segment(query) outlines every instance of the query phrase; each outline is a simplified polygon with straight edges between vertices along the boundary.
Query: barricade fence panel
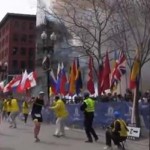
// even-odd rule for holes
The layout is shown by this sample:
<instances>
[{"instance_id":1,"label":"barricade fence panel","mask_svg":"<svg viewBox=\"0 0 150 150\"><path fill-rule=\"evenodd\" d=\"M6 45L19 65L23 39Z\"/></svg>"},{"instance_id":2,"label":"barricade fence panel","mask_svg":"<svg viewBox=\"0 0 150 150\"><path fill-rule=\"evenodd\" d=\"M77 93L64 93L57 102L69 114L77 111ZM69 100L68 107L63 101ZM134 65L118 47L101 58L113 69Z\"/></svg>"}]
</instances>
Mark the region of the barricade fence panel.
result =
<instances>
[{"instance_id":1,"label":"barricade fence panel","mask_svg":"<svg viewBox=\"0 0 150 150\"><path fill-rule=\"evenodd\" d=\"M99 127L106 127L110 125L110 124L113 120L114 119L113 116L114 111L118 111L121 113L121 117L128 123L126 124L131 124L132 105L132 103L126 102L111 102L105 103L100 102L96 103L95 115L94 122L94 126ZM73 125L77 125L81 127L83 127L83 118L84 120L83 112L80 111L80 108L81 104L67 104L67 108L69 113L69 115L66 120L66 124L69 126ZM140 114L143 119L144 123L144 125L147 129L149 128L150 118L149 107L150 109L150 104L140 104L139 107ZM43 115L43 120L46 122L50 122L55 123L56 118L54 112L51 110L47 109L43 109L42 113Z\"/></svg>"}]
</instances>

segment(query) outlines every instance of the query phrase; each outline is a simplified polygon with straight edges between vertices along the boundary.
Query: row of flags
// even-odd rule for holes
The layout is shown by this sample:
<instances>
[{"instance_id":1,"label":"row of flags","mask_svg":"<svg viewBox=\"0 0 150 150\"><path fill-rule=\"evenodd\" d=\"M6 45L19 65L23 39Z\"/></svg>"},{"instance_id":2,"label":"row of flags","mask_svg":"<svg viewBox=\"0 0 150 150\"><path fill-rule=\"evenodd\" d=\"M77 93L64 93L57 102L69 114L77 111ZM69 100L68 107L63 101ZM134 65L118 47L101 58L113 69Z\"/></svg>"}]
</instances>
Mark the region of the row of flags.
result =
<instances>
[{"instance_id":1,"label":"row of flags","mask_svg":"<svg viewBox=\"0 0 150 150\"><path fill-rule=\"evenodd\" d=\"M106 52L105 58L103 62L102 60L102 63L99 68L98 77L99 78L98 81L98 93L101 94L106 90L110 89L112 91L116 89L118 84L121 80L121 78L126 72L125 61L126 63L126 58L122 51L120 51L118 55L116 51L115 52L114 62L113 65L113 69L111 70L109 58L108 52ZM94 94L95 92L93 77L93 59L94 58L90 57L89 64L89 79L87 84L87 88L91 94Z\"/></svg>"},{"instance_id":2,"label":"row of flags","mask_svg":"<svg viewBox=\"0 0 150 150\"><path fill-rule=\"evenodd\" d=\"M79 58L75 58L71 66L68 75L64 67L64 63L58 64L58 65L56 77L55 76L53 70L51 70L49 76L50 80L50 84L49 86L50 90L50 94L59 94L64 95L64 96L68 94L72 96L76 94L78 95L82 92L83 86L82 76L81 71L79 60ZM126 73L126 58L123 52L121 51L120 50L118 54L116 50L114 53L114 61L112 69L111 70L108 52L106 52L105 58L101 65L100 67L99 65L98 78L98 93L101 94L106 90L109 89L113 92L117 87L118 83L121 81L121 77ZM5 81L0 82L0 91L2 91L5 93L11 91L15 91L19 93L26 91L26 89L31 89L31 88L36 86L38 84L36 83L37 77L35 71L32 72L28 74L26 70L25 70L22 75L18 75L14 76L12 80L8 83ZM140 65L139 56L139 52L137 51L132 67L130 77L130 89L132 89L136 88ZM94 57L90 56L88 66L88 77L87 86L86 84L87 89L91 94L95 94L94 77L94 63L93 58Z\"/></svg>"},{"instance_id":3,"label":"row of flags","mask_svg":"<svg viewBox=\"0 0 150 150\"><path fill-rule=\"evenodd\" d=\"M52 70L50 74L50 78L51 84L50 83L51 93L55 94L68 95L66 94L72 95L77 94L77 95L82 91L83 87L83 83L82 79L81 70L78 58L75 58L70 68L69 74L67 77L66 72L63 63L61 64L62 65L58 64L57 75L56 79ZM105 58L103 62L99 68L98 77L99 86L98 89L99 94L101 94L106 91L105 90L109 89L112 91L116 90L119 82L120 82L122 77L126 72L126 58L123 52L119 50L119 54L116 50L114 53L114 60L113 67L111 70L108 52L106 52ZM88 79L86 87L88 91L92 94L95 94L94 77L94 62L92 56L90 56L88 66ZM139 69L139 60L137 60L137 56L136 56L131 70L129 88L133 90L136 86Z\"/></svg>"},{"instance_id":4,"label":"row of flags","mask_svg":"<svg viewBox=\"0 0 150 150\"><path fill-rule=\"evenodd\" d=\"M64 67L64 65L63 63L59 64L58 65L57 73L57 77L55 78L53 70L51 70L50 75L50 84L51 94L57 94L66 95L68 94L72 96L72 95L81 93L81 91L83 87L83 85L82 80L80 67L79 60L78 58L75 58L71 67L70 66L69 74L68 76Z\"/></svg>"},{"instance_id":5,"label":"row of flags","mask_svg":"<svg viewBox=\"0 0 150 150\"><path fill-rule=\"evenodd\" d=\"M31 89L31 88L36 86L37 85L36 78L37 80L37 76L34 70L33 72L32 72L28 74L26 70L21 74L23 75L15 75L10 82L7 82L7 80L1 81L0 84L0 91L4 92L2 93L12 92L14 91L20 93L26 92L27 89Z\"/></svg>"},{"instance_id":6,"label":"row of flags","mask_svg":"<svg viewBox=\"0 0 150 150\"><path fill-rule=\"evenodd\" d=\"M67 76L64 67L63 62L61 65L59 64L58 63L57 76L55 79L54 74L52 70L50 74L50 78L51 84L50 83L51 93L55 94L68 95L66 94L72 95L81 93L81 92L83 88L83 83L82 79L81 70L78 58L75 58L70 69L68 77ZM126 72L125 63L126 59L124 54L120 51L115 61L114 67L112 71L111 72L109 61L108 51L106 54L105 59L102 65L100 66L99 70L98 79L99 77L98 83L99 81L99 94L100 94L106 90L109 89L113 90L121 80L121 76L125 74ZM93 58L91 55L89 59L88 70L89 70L88 74L88 78L87 85L86 84L87 89L91 94L95 94L94 77L94 63Z\"/></svg>"}]
</instances>

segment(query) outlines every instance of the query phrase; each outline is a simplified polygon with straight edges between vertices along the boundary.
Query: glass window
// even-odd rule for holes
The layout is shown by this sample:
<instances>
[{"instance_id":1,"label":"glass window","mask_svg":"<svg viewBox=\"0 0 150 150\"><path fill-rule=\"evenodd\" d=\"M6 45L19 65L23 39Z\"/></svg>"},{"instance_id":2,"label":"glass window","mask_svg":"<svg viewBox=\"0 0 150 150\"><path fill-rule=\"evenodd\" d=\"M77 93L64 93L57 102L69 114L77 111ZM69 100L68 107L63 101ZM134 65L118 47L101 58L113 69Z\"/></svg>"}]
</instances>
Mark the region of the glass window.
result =
<instances>
[{"instance_id":1,"label":"glass window","mask_svg":"<svg viewBox=\"0 0 150 150\"><path fill-rule=\"evenodd\" d=\"M34 53L34 48L29 48L29 57L33 57L35 52Z\"/></svg>"},{"instance_id":2,"label":"glass window","mask_svg":"<svg viewBox=\"0 0 150 150\"><path fill-rule=\"evenodd\" d=\"M21 26L22 31L23 30L26 30L26 22L23 22Z\"/></svg>"},{"instance_id":3,"label":"glass window","mask_svg":"<svg viewBox=\"0 0 150 150\"><path fill-rule=\"evenodd\" d=\"M6 39L6 43L8 43L8 36L7 34L5 41Z\"/></svg>"},{"instance_id":4,"label":"glass window","mask_svg":"<svg viewBox=\"0 0 150 150\"><path fill-rule=\"evenodd\" d=\"M17 30L19 27L19 22L17 21L14 22L14 26Z\"/></svg>"},{"instance_id":5,"label":"glass window","mask_svg":"<svg viewBox=\"0 0 150 150\"><path fill-rule=\"evenodd\" d=\"M28 41L27 40L27 35L25 34L24 33L21 37L21 41L24 42Z\"/></svg>"},{"instance_id":6,"label":"glass window","mask_svg":"<svg viewBox=\"0 0 150 150\"><path fill-rule=\"evenodd\" d=\"M13 60L13 68L17 68L18 66L18 61L17 60Z\"/></svg>"},{"instance_id":7,"label":"glass window","mask_svg":"<svg viewBox=\"0 0 150 150\"><path fill-rule=\"evenodd\" d=\"M28 64L29 68L29 70L33 70L34 68L34 64L32 60L29 60Z\"/></svg>"},{"instance_id":8,"label":"glass window","mask_svg":"<svg viewBox=\"0 0 150 150\"><path fill-rule=\"evenodd\" d=\"M31 30L34 29L34 23L30 23L29 26L30 31Z\"/></svg>"},{"instance_id":9,"label":"glass window","mask_svg":"<svg viewBox=\"0 0 150 150\"><path fill-rule=\"evenodd\" d=\"M21 69L25 69L26 68L26 64L25 61L21 61Z\"/></svg>"},{"instance_id":10,"label":"glass window","mask_svg":"<svg viewBox=\"0 0 150 150\"><path fill-rule=\"evenodd\" d=\"M29 43L32 43L34 40L34 35L32 34L30 34L28 38Z\"/></svg>"},{"instance_id":11,"label":"glass window","mask_svg":"<svg viewBox=\"0 0 150 150\"><path fill-rule=\"evenodd\" d=\"M13 34L13 41L17 42L18 40L19 39L18 34Z\"/></svg>"},{"instance_id":12,"label":"glass window","mask_svg":"<svg viewBox=\"0 0 150 150\"><path fill-rule=\"evenodd\" d=\"M13 55L16 55L18 51L18 48L17 47L13 47L12 52Z\"/></svg>"},{"instance_id":13,"label":"glass window","mask_svg":"<svg viewBox=\"0 0 150 150\"><path fill-rule=\"evenodd\" d=\"M22 47L21 50L21 55L26 55L26 48Z\"/></svg>"}]
</instances>

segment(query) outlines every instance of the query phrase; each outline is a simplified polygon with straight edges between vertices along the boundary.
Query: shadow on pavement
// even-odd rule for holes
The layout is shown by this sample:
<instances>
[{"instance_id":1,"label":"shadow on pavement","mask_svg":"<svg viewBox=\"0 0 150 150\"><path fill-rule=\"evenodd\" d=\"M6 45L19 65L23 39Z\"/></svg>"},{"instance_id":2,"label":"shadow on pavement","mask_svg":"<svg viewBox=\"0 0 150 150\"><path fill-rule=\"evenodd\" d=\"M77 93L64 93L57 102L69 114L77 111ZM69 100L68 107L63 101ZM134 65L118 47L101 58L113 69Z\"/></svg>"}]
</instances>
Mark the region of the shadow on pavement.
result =
<instances>
[{"instance_id":1,"label":"shadow on pavement","mask_svg":"<svg viewBox=\"0 0 150 150\"><path fill-rule=\"evenodd\" d=\"M14 135L2 133L0 133L0 136L5 136L10 137L14 137ZM0 148L0 150L1 150L1 149Z\"/></svg>"},{"instance_id":2,"label":"shadow on pavement","mask_svg":"<svg viewBox=\"0 0 150 150\"><path fill-rule=\"evenodd\" d=\"M57 146L57 147L60 146L67 147L71 145L67 144L63 144L58 142L50 142L44 141L40 141L39 144L44 144L48 145ZM0 150L1 150L1 149L0 148Z\"/></svg>"},{"instance_id":3,"label":"shadow on pavement","mask_svg":"<svg viewBox=\"0 0 150 150\"><path fill-rule=\"evenodd\" d=\"M0 150L16 150L13 148L9 148L5 147L4 149L4 147L0 147Z\"/></svg>"}]
</instances>

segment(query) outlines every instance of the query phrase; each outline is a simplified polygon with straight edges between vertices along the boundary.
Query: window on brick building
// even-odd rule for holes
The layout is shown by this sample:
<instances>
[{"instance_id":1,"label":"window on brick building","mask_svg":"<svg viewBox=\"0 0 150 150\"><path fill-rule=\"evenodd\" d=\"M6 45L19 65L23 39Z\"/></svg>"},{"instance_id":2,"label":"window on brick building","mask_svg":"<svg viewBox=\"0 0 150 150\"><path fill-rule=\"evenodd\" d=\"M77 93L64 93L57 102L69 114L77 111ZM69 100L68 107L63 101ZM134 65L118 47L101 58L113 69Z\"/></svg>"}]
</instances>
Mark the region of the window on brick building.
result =
<instances>
[{"instance_id":1,"label":"window on brick building","mask_svg":"<svg viewBox=\"0 0 150 150\"><path fill-rule=\"evenodd\" d=\"M30 34L28 38L29 43L32 43L34 40L34 35L32 34Z\"/></svg>"},{"instance_id":2,"label":"window on brick building","mask_svg":"<svg viewBox=\"0 0 150 150\"><path fill-rule=\"evenodd\" d=\"M4 47L4 38L2 41L2 47Z\"/></svg>"},{"instance_id":3,"label":"window on brick building","mask_svg":"<svg viewBox=\"0 0 150 150\"><path fill-rule=\"evenodd\" d=\"M26 42L27 40L27 35L26 34L22 34L21 37L21 42Z\"/></svg>"},{"instance_id":4,"label":"window on brick building","mask_svg":"<svg viewBox=\"0 0 150 150\"><path fill-rule=\"evenodd\" d=\"M8 43L8 36L7 34L5 41L6 39L6 43Z\"/></svg>"},{"instance_id":5,"label":"window on brick building","mask_svg":"<svg viewBox=\"0 0 150 150\"><path fill-rule=\"evenodd\" d=\"M21 65L20 63L21 67L21 69L24 69L22 70L26 69L26 65L25 61L21 61Z\"/></svg>"},{"instance_id":6,"label":"window on brick building","mask_svg":"<svg viewBox=\"0 0 150 150\"><path fill-rule=\"evenodd\" d=\"M20 54L24 56L25 54L26 56L26 48L23 47L19 50L21 50L20 53Z\"/></svg>"},{"instance_id":7,"label":"window on brick building","mask_svg":"<svg viewBox=\"0 0 150 150\"><path fill-rule=\"evenodd\" d=\"M8 48L6 48L5 51L5 58L7 56L8 52Z\"/></svg>"},{"instance_id":8,"label":"window on brick building","mask_svg":"<svg viewBox=\"0 0 150 150\"><path fill-rule=\"evenodd\" d=\"M26 30L26 22L24 22L21 24L21 28L23 31Z\"/></svg>"},{"instance_id":9,"label":"window on brick building","mask_svg":"<svg viewBox=\"0 0 150 150\"><path fill-rule=\"evenodd\" d=\"M34 48L29 48L29 58L33 58L34 54Z\"/></svg>"},{"instance_id":10,"label":"window on brick building","mask_svg":"<svg viewBox=\"0 0 150 150\"><path fill-rule=\"evenodd\" d=\"M16 55L18 51L18 48L17 47L13 47L12 52L13 55Z\"/></svg>"},{"instance_id":11,"label":"window on brick building","mask_svg":"<svg viewBox=\"0 0 150 150\"><path fill-rule=\"evenodd\" d=\"M33 71L34 67L34 65L33 60L29 60L28 63L28 67L30 71Z\"/></svg>"},{"instance_id":12,"label":"window on brick building","mask_svg":"<svg viewBox=\"0 0 150 150\"><path fill-rule=\"evenodd\" d=\"M29 23L29 29L32 30L34 29L34 23Z\"/></svg>"},{"instance_id":13,"label":"window on brick building","mask_svg":"<svg viewBox=\"0 0 150 150\"><path fill-rule=\"evenodd\" d=\"M13 34L13 41L16 42L18 41L19 37L19 35L17 34Z\"/></svg>"},{"instance_id":14,"label":"window on brick building","mask_svg":"<svg viewBox=\"0 0 150 150\"><path fill-rule=\"evenodd\" d=\"M12 62L13 68L14 69L18 68L18 61L17 60L13 60Z\"/></svg>"},{"instance_id":15,"label":"window on brick building","mask_svg":"<svg viewBox=\"0 0 150 150\"><path fill-rule=\"evenodd\" d=\"M19 23L20 22L16 21L14 23L14 28L18 29L19 27Z\"/></svg>"}]
</instances>

